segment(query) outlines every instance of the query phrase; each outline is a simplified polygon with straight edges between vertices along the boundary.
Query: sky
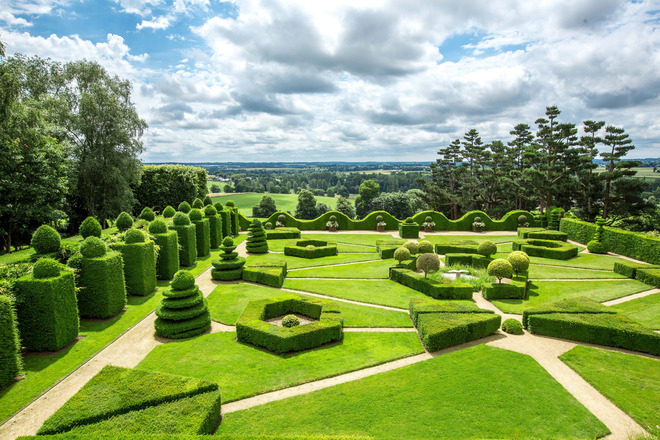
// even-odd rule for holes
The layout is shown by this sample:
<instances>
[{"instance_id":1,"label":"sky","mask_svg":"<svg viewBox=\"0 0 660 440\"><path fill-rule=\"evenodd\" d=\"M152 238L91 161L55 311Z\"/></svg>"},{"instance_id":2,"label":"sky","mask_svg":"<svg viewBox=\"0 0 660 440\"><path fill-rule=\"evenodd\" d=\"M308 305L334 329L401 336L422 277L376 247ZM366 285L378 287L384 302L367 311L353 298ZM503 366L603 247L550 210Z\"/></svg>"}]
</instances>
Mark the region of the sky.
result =
<instances>
[{"instance_id":1,"label":"sky","mask_svg":"<svg viewBox=\"0 0 660 440\"><path fill-rule=\"evenodd\" d=\"M660 157L660 1L576 0L477 0L465 1L433 0L173 0L0 0L0 40L7 45L7 54L21 53L64 62L80 59L95 60L111 73L133 82L132 101L149 127L143 137L143 162L434 161L438 149L475 127L485 142L511 140L510 132L517 123L533 124L553 104L561 110L560 121L578 124L590 119L625 128L636 147L628 157Z\"/></svg>"}]
</instances>

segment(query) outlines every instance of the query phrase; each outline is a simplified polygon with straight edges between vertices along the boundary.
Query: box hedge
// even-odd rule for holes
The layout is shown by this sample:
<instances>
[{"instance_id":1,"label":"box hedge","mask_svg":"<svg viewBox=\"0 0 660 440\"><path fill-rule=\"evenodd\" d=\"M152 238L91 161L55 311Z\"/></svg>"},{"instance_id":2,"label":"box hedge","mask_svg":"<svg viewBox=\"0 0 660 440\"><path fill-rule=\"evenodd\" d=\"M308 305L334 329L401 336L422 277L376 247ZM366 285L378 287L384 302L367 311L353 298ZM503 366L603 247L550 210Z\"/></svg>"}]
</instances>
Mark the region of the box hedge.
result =
<instances>
[{"instance_id":1,"label":"box hedge","mask_svg":"<svg viewBox=\"0 0 660 440\"><path fill-rule=\"evenodd\" d=\"M298 240L295 245L288 245L284 247L284 255L310 259L319 258L329 256L333 256L338 254L336 243L319 240Z\"/></svg>"},{"instance_id":2,"label":"box hedge","mask_svg":"<svg viewBox=\"0 0 660 440\"><path fill-rule=\"evenodd\" d=\"M484 283L482 286L482 293L485 299L489 300L502 299L524 299L526 296L527 286L526 288L527 283L519 281L511 281L511 283L504 284L500 283Z\"/></svg>"},{"instance_id":3,"label":"box hedge","mask_svg":"<svg viewBox=\"0 0 660 440\"><path fill-rule=\"evenodd\" d=\"M641 282L656 288L660 288L660 268L638 268L636 271L636 279Z\"/></svg>"},{"instance_id":4,"label":"box hedge","mask_svg":"<svg viewBox=\"0 0 660 440\"><path fill-rule=\"evenodd\" d=\"M397 239L383 239L381 240L376 240L376 249L381 259L389 259L394 257L394 252L406 241Z\"/></svg>"},{"instance_id":5,"label":"box hedge","mask_svg":"<svg viewBox=\"0 0 660 440\"><path fill-rule=\"evenodd\" d=\"M194 277L187 271L181 270L174 275L170 289L163 292L164 298L156 308L155 312L157 316L154 325L157 335L165 338L176 339L187 338L201 334L209 330L211 325L211 320L207 302L199 289L195 284Z\"/></svg>"},{"instance_id":6,"label":"box hedge","mask_svg":"<svg viewBox=\"0 0 660 440\"><path fill-rule=\"evenodd\" d=\"M630 261L624 261L617 261L614 263L613 270L614 272L625 276L629 278L635 278L637 269L653 269L660 268L660 266L652 265Z\"/></svg>"},{"instance_id":7,"label":"box hedge","mask_svg":"<svg viewBox=\"0 0 660 440\"><path fill-rule=\"evenodd\" d=\"M463 253L445 253L445 266L460 265L466 265L471 266L477 268L487 268L492 259L479 254Z\"/></svg>"},{"instance_id":8,"label":"box hedge","mask_svg":"<svg viewBox=\"0 0 660 440\"><path fill-rule=\"evenodd\" d=\"M170 229L176 231L178 240L179 262L180 266L191 266L195 264L197 255L196 232L196 226L192 224L186 225L171 225Z\"/></svg>"},{"instance_id":9,"label":"box hedge","mask_svg":"<svg viewBox=\"0 0 660 440\"><path fill-rule=\"evenodd\" d=\"M514 240L512 244L513 251L522 251L526 253L531 257L532 256L551 259L566 260L577 256L578 252L577 246L563 242L551 240L527 239L520 240Z\"/></svg>"},{"instance_id":10,"label":"box hedge","mask_svg":"<svg viewBox=\"0 0 660 440\"><path fill-rule=\"evenodd\" d=\"M279 227L275 229L266 230L266 236L268 240L277 239L300 239L301 236L300 229L293 227Z\"/></svg>"},{"instance_id":11,"label":"box hedge","mask_svg":"<svg viewBox=\"0 0 660 440\"><path fill-rule=\"evenodd\" d=\"M156 287L156 252L154 242L150 240L145 240L144 242L124 243L115 243L112 248L121 253L124 264L124 276L126 284L126 291L128 295L139 296L145 296L154 291Z\"/></svg>"},{"instance_id":12,"label":"box hedge","mask_svg":"<svg viewBox=\"0 0 660 440\"><path fill-rule=\"evenodd\" d=\"M568 238L568 234L559 231L551 230L535 230L527 232L523 236L524 239L532 239L549 240L562 241L566 242Z\"/></svg>"},{"instance_id":13,"label":"box hedge","mask_svg":"<svg viewBox=\"0 0 660 440\"><path fill-rule=\"evenodd\" d=\"M473 289L470 284L456 281L450 282L443 282L428 278L409 269L394 267L390 269L390 279L434 298L441 299L472 299Z\"/></svg>"},{"instance_id":14,"label":"box hedge","mask_svg":"<svg viewBox=\"0 0 660 440\"><path fill-rule=\"evenodd\" d=\"M285 278L287 273L287 266L286 262L275 262L268 264L262 264L243 267L242 279L246 281L262 284L278 288L282 287Z\"/></svg>"},{"instance_id":15,"label":"box hedge","mask_svg":"<svg viewBox=\"0 0 660 440\"><path fill-rule=\"evenodd\" d=\"M156 244L160 248L156 264L157 278L162 280L171 279L179 269L179 262L178 233L174 230L168 230L163 233L152 233Z\"/></svg>"},{"instance_id":16,"label":"box hedge","mask_svg":"<svg viewBox=\"0 0 660 440\"><path fill-rule=\"evenodd\" d=\"M56 351L66 346L78 336L79 330L78 308L76 302L76 293L73 273L68 271L59 272L59 268L56 268L58 273L46 274L52 276L42 277L36 272L22 277L15 281L16 309L18 321L18 328L23 346L29 351Z\"/></svg>"},{"instance_id":17,"label":"box hedge","mask_svg":"<svg viewBox=\"0 0 660 440\"><path fill-rule=\"evenodd\" d=\"M417 326L418 317L423 314L442 313L487 313L491 314L495 312L479 308L476 304L471 301L451 301L430 299L412 298L409 304L409 312L414 325Z\"/></svg>"},{"instance_id":18,"label":"box hedge","mask_svg":"<svg viewBox=\"0 0 660 440\"><path fill-rule=\"evenodd\" d=\"M0 390L11 383L22 371L21 343L18 336L17 319L11 298L0 294Z\"/></svg>"},{"instance_id":19,"label":"box hedge","mask_svg":"<svg viewBox=\"0 0 660 440\"><path fill-rule=\"evenodd\" d=\"M497 314L481 313L426 313L418 315L417 329L421 340L426 349L430 352L434 352L449 347L479 339L489 335L495 332L499 329L501 322L501 316Z\"/></svg>"},{"instance_id":20,"label":"box hedge","mask_svg":"<svg viewBox=\"0 0 660 440\"><path fill-rule=\"evenodd\" d=\"M478 244L470 244L465 241L451 241L453 242L436 244L435 247L435 252L441 255L445 255L449 253L460 254L478 254Z\"/></svg>"},{"instance_id":21,"label":"box hedge","mask_svg":"<svg viewBox=\"0 0 660 440\"><path fill-rule=\"evenodd\" d=\"M527 329L529 317L533 315L565 313L579 314L612 314L616 313L612 309L586 297L577 297L545 304L530 308L523 309L522 320L523 326Z\"/></svg>"},{"instance_id":22,"label":"box hedge","mask_svg":"<svg viewBox=\"0 0 660 440\"><path fill-rule=\"evenodd\" d=\"M408 218L405 222L400 223L398 227L399 235L402 238L419 238L419 231L420 227L419 224L413 221L412 218Z\"/></svg>"}]
</instances>

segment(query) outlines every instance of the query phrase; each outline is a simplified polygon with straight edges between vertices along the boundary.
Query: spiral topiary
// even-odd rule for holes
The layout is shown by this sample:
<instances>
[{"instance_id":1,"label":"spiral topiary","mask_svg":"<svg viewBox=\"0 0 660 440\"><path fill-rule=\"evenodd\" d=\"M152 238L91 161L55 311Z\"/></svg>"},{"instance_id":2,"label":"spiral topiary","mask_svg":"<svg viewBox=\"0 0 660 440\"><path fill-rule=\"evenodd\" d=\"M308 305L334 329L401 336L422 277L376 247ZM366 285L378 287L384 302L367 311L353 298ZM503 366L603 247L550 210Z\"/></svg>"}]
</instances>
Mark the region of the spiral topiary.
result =
<instances>
[{"instance_id":1,"label":"spiral topiary","mask_svg":"<svg viewBox=\"0 0 660 440\"><path fill-rule=\"evenodd\" d=\"M195 284L195 279L193 275L189 271L183 270L179 270L174 276L170 286L174 290L186 290L192 288Z\"/></svg>"},{"instance_id":2,"label":"spiral topiary","mask_svg":"<svg viewBox=\"0 0 660 440\"><path fill-rule=\"evenodd\" d=\"M223 240L222 245L225 247L230 247L234 245L233 239L230 237L225 237Z\"/></svg>"},{"instance_id":3,"label":"spiral topiary","mask_svg":"<svg viewBox=\"0 0 660 440\"><path fill-rule=\"evenodd\" d=\"M399 265L405 260L407 260L411 258L411 254L409 250L404 247L400 247L395 250L393 255L394 259L398 261Z\"/></svg>"},{"instance_id":4,"label":"spiral topiary","mask_svg":"<svg viewBox=\"0 0 660 440\"><path fill-rule=\"evenodd\" d=\"M502 330L507 333L516 335L520 335L524 334L523 328L521 322L513 318L509 318L504 321L501 326Z\"/></svg>"},{"instance_id":5,"label":"spiral topiary","mask_svg":"<svg viewBox=\"0 0 660 440\"><path fill-rule=\"evenodd\" d=\"M261 222L257 219L254 219L250 226L248 228L248 235L246 244L246 248L247 252L252 253L268 253L268 245L266 233Z\"/></svg>"},{"instance_id":6,"label":"spiral topiary","mask_svg":"<svg viewBox=\"0 0 660 440\"><path fill-rule=\"evenodd\" d=\"M167 232L167 225L164 220L156 219L150 223L148 229L151 234L163 234Z\"/></svg>"},{"instance_id":7,"label":"spiral topiary","mask_svg":"<svg viewBox=\"0 0 660 440\"><path fill-rule=\"evenodd\" d=\"M404 242L403 247L409 250L411 254L415 254L419 253L419 247L418 243L409 241L405 243Z\"/></svg>"},{"instance_id":8,"label":"spiral topiary","mask_svg":"<svg viewBox=\"0 0 660 440\"><path fill-rule=\"evenodd\" d=\"M155 219L155 215L152 209L148 207L145 207L141 212L139 216L139 218L150 222L154 220Z\"/></svg>"},{"instance_id":9,"label":"spiral topiary","mask_svg":"<svg viewBox=\"0 0 660 440\"><path fill-rule=\"evenodd\" d=\"M99 237L90 236L83 241L80 246L80 252L84 258L97 258L102 256L106 254L106 245Z\"/></svg>"},{"instance_id":10,"label":"spiral topiary","mask_svg":"<svg viewBox=\"0 0 660 440\"><path fill-rule=\"evenodd\" d=\"M60 275L62 267L60 263L54 259L48 258L41 258L34 264L33 271L33 275L35 279L52 278Z\"/></svg>"},{"instance_id":11,"label":"spiral topiary","mask_svg":"<svg viewBox=\"0 0 660 440\"><path fill-rule=\"evenodd\" d=\"M197 198L195 198L192 204L192 208L198 209L202 209L204 206L204 204L201 199Z\"/></svg>"},{"instance_id":12,"label":"spiral topiary","mask_svg":"<svg viewBox=\"0 0 660 440\"><path fill-rule=\"evenodd\" d=\"M479 254L484 256L488 258L492 255L496 253L497 253L497 248L496 244L491 241L482 241L478 246L477 251Z\"/></svg>"},{"instance_id":13,"label":"spiral topiary","mask_svg":"<svg viewBox=\"0 0 660 440\"><path fill-rule=\"evenodd\" d=\"M95 236L101 238L102 228L100 224L94 217L90 216L85 219L81 224L79 229L79 233L82 237L84 239L90 236Z\"/></svg>"},{"instance_id":14,"label":"spiral topiary","mask_svg":"<svg viewBox=\"0 0 660 440\"><path fill-rule=\"evenodd\" d=\"M125 243L129 244L134 243L140 243L145 242L145 236L143 232L137 229L133 228L132 228L128 230L127 230L124 236L124 239Z\"/></svg>"},{"instance_id":15,"label":"spiral topiary","mask_svg":"<svg viewBox=\"0 0 660 440\"><path fill-rule=\"evenodd\" d=\"M123 213L120 213L115 222L115 226L120 230L118 231L125 231L129 229L133 226L133 220L131 216L127 213L125 212L121 212Z\"/></svg>"},{"instance_id":16,"label":"spiral topiary","mask_svg":"<svg viewBox=\"0 0 660 440\"><path fill-rule=\"evenodd\" d=\"M522 272L524 272L528 270L530 263L529 256L525 252L521 251L515 251L508 255L507 260L512 266L513 272L517 275Z\"/></svg>"},{"instance_id":17,"label":"spiral topiary","mask_svg":"<svg viewBox=\"0 0 660 440\"><path fill-rule=\"evenodd\" d=\"M190 221L194 222L199 221L201 221L203 217L201 210L197 208L192 208L188 215L190 220Z\"/></svg>"},{"instance_id":18,"label":"spiral topiary","mask_svg":"<svg viewBox=\"0 0 660 440\"><path fill-rule=\"evenodd\" d=\"M432 253L434 252L434 248L433 244L429 241L425 240L423 240L418 242L418 252L423 254L424 253Z\"/></svg>"},{"instance_id":19,"label":"spiral topiary","mask_svg":"<svg viewBox=\"0 0 660 440\"><path fill-rule=\"evenodd\" d=\"M209 206L213 205L213 202L210 196L205 196L203 200L203 205L205 206Z\"/></svg>"},{"instance_id":20,"label":"spiral topiary","mask_svg":"<svg viewBox=\"0 0 660 440\"><path fill-rule=\"evenodd\" d=\"M44 253L50 253L59 251L61 244L61 235L54 229L47 225L42 225L34 233L31 240L31 245L37 253L43 254Z\"/></svg>"},{"instance_id":21,"label":"spiral topiary","mask_svg":"<svg viewBox=\"0 0 660 440\"><path fill-rule=\"evenodd\" d=\"M164 210L163 213L163 217L166 218L171 218L175 215L176 211L173 207L168 205Z\"/></svg>"},{"instance_id":22,"label":"spiral topiary","mask_svg":"<svg viewBox=\"0 0 660 440\"><path fill-rule=\"evenodd\" d=\"M178 212L174 215L173 220L173 224L177 226L183 226L190 225L190 220L189 215L183 212Z\"/></svg>"},{"instance_id":23,"label":"spiral topiary","mask_svg":"<svg viewBox=\"0 0 660 440\"><path fill-rule=\"evenodd\" d=\"M497 277L500 284L502 279L503 278L510 278L513 274L513 268L511 264L507 260L503 259L496 259L491 261L487 268L487 271L489 275Z\"/></svg>"},{"instance_id":24,"label":"spiral topiary","mask_svg":"<svg viewBox=\"0 0 660 440\"><path fill-rule=\"evenodd\" d=\"M289 328L294 327L300 325L300 321L299 318L294 315L290 314L291 315L286 315L282 320L282 326L285 327Z\"/></svg>"},{"instance_id":25,"label":"spiral topiary","mask_svg":"<svg viewBox=\"0 0 660 440\"><path fill-rule=\"evenodd\" d=\"M208 216L212 216L217 214L217 209L212 205L206 205L204 209L204 215Z\"/></svg>"},{"instance_id":26,"label":"spiral topiary","mask_svg":"<svg viewBox=\"0 0 660 440\"><path fill-rule=\"evenodd\" d=\"M211 320L207 301L194 282L194 278L188 271L178 271L174 276L170 289L163 292L164 298L156 308L155 312L157 316L154 325L157 335L163 337L174 339L186 338L204 333L211 327Z\"/></svg>"},{"instance_id":27,"label":"spiral topiary","mask_svg":"<svg viewBox=\"0 0 660 440\"><path fill-rule=\"evenodd\" d=\"M180 203L177 210L180 212L186 213L186 214L190 212L191 208L192 209L190 205L187 201L184 201Z\"/></svg>"},{"instance_id":28,"label":"spiral topiary","mask_svg":"<svg viewBox=\"0 0 660 440\"><path fill-rule=\"evenodd\" d=\"M426 253L421 255L417 259L416 264L416 268L423 271L426 279L428 273L432 273L438 271L440 267L440 260L437 254L433 253Z\"/></svg>"}]
</instances>

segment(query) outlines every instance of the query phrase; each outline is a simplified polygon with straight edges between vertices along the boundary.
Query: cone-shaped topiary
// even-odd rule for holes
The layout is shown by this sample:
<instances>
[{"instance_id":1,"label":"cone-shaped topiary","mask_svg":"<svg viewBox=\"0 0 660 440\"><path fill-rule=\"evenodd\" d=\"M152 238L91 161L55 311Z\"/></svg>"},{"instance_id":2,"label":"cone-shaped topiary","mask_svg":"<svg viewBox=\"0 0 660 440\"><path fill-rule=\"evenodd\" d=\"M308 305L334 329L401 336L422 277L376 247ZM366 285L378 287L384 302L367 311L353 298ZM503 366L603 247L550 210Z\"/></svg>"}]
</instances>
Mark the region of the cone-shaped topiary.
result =
<instances>
[{"instance_id":1,"label":"cone-shaped topiary","mask_svg":"<svg viewBox=\"0 0 660 440\"><path fill-rule=\"evenodd\" d=\"M235 204L233 200L229 200L224 204L228 207L232 207L231 208L235 207Z\"/></svg>"},{"instance_id":2,"label":"cone-shaped topiary","mask_svg":"<svg viewBox=\"0 0 660 440\"><path fill-rule=\"evenodd\" d=\"M128 230L127 230L125 234L124 235L124 241L128 244L145 242L145 236L143 232L137 229L132 228Z\"/></svg>"},{"instance_id":3,"label":"cone-shaped topiary","mask_svg":"<svg viewBox=\"0 0 660 440\"><path fill-rule=\"evenodd\" d=\"M54 229L47 225L42 225L34 233L31 240L31 245L37 253L41 254L57 252L59 251L61 244L61 235Z\"/></svg>"},{"instance_id":4,"label":"cone-shaped topiary","mask_svg":"<svg viewBox=\"0 0 660 440\"><path fill-rule=\"evenodd\" d=\"M131 216L127 213L125 212L121 212L123 213L120 213L115 222L115 226L122 232L132 227L133 225L133 220Z\"/></svg>"},{"instance_id":5,"label":"cone-shaped topiary","mask_svg":"<svg viewBox=\"0 0 660 440\"><path fill-rule=\"evenodd\" d=\"M181 266L190 266L195 263L197 254L196 235L196 226L191 224L188 214L181 212L177 212L173 218L173 225L169 228L176 231L179 245L179 262Z\"/></svg>"},{"instance_id":6,"label":"cone-shaped topiary","mask_svg":"<svg viewBox=\"0 0 660 440\"><path fill-rule=\"evenodd\" d=\"M216 280L222 280L226 281L242 279L243 267L245 265L246 259L238 256L238 253L234 251L236 247L230 237L225 237L220 248L223 252L220 256L220 258L212 261L213 268L211 271L212 278Z\"/></svg>"},{"instance_id":7,"label":"cone-shaped topiary","mask_svg":"<svg viewBox=\"0 0 660 440\"><path fill-rule=\"evenodd\" d=\"M204 206L204 204L201 199L197 198L195 198L192 204L192 208L198 209L202 209Z\"/></svg>"},{"instance_id":8,"label":"cone-shaped topiary","mask_svg":"<svg viewBox=\"0 0 660 440\"><path fill-rule=\"evenodd\" d=\"M203 202L204 206L209 206L213 204L213 202L210 196L208 196L208 195L204 197Z\"/></svg>"},{"instance_id":9,"label":"cone-shaped topiary","mask_svg":"<svg viewBox=\"0 0 660 440\"><path fill-rule=\"evenodd\" d=\"M172 278L179 268L179 260L178 237L177 232L173 230L168 230L165 221L158 219L150 223L149 227L149 231L154 237L156 243L160 249L156 263L156 271L158 279L168 279Z\"/></svg>"},{"instance_id":10,"label":"cone-shaped topiary","mask_svg":"<svg viewBox=\"0 0 660 440\"><path fill-rule=\"evenodd\" d=\"M186 213L186 214L190 212L191 208L192 209L190 205L187 201L184 201L180 203L177 210L180 212Z\"/></svg>"},{"instance_id":11,"label":"cone-shaped topiary","mask_svg":"<svg viewBox=\"0 0 660 440\"><path fill-rule=\"evenodd\" d=\"M141 212L139 216L139 218L150 222L154 220L155 219L155 215L152 209L148 207L145 207Z\"/></svg>"},{"instance_id":12,"label":"cone-shaped topiary","mask_svg":"<svg viewBox=\"0 0 660 440\"><path fill-rule=\"evenodd\" d=\"M123 266L127 295L144 296L152 292L156 286L156 253L154 242L150 240L146 240L145 234L140 230L131 228L124 235L124 243L115 243L112 247L121 253L124 263L124 268Z\"/></svg>"},{"instance_id":13,"label":"cone-shaped topiary","mask_svg":"<svg viewBox=\"0 0 660 440\"><path fill-rule=\"evenodd\" d=\"M222 221L220 217L217 213L217 209L212 205L207 205L204 209L205 217L209 220L210 236L210 249L217 249L221 245L222 239Z\"/></svg>"},{"instance_id":14,"label":"cone-shaped topiary","mask_svg":"<svg viewBox=\"0 0 660 440\"><path fill-rule=\"evenodd\" d=\"M176 211L173 207L168 205L163 211L163 217L166 218L171 218L175 215Z\"/></svg>"},{"instance_id":15,"label":"cone-shaped topiary","mask_svg":"<svg viewBox=\"0 0 660 440\"><path fill-rule=\"evenodd\" d=\"M258 219L254 219L250 226L248 228L248 236L246 246L247 252L252 253L268 253L268 245L265 231L262 224Z\"/></svg>"},{"instance_id":16,"label":"cone-shaped topiary","mask_svg":"<svg viewBox=\"0 0 660 440\"><path fill-rule=\"evenodd\" d=\"M217 213L217 209L212 205L206 205L204 209L204 215L207 216L216 215Z\"/></svg>"},{"instance_id":17,"label":"cone-shaped topiary","mask_svg":"<svg viewBox=\"0 0 660 440\"><path fill-rule=\"evenodd\" d=\"M191 221L191 222L200 221L203 217L201 210L197 208L193 208L188 214Z\"/></svg>"},{"instance_id":18,"label":"cone-shaped topiary","mask_svg":"<svg viewBox=\"0 0 660 440\"><path fill-rule=\"evenodd\" d=\"M194 278L189 272L181 270L176 273L171 284L171 289L162 293L165 297L155 310L157 318L154 324L157 335L165 338L176 339L187 338L201 334L210 329L211 320L207 302L194 282Z\"/></svg>"},{"instance_id":19,"label":"cone-shaped topiary","mask_svg":"<svg viewBox=\"0 0 660 440\"><path fill-rule=\"evenodd\" d=\"M200 209L194 208L190 211L189 215L191 222L195 227L196 239L196 250L198 258L206 256L210 253L210 220L204 217Z\"/></svg>"},{"instance_id":20,"label":"cone-shaped topiary","mask_svg":"<svg viewBox=\"0 0 660 440\"><path fill-rule=\"evenodd\" d=\"M216 209L218 212L222 211L224 207L222 203L223 202L217 201L219 202L215 202L213 205Z\"/></svg>"},{"instance_id":21,"label":"cone-shaped topiary","mask_svg":"<svg viewBox=\"0 0 660 440\"><path fill-rule=\"evenodd\" d=\"M81 224L79 229L79 233L82 237L84 239L90 236L101 237L102 229L100 224L94 217L90 216L85 219Z\"/></svg>"}]
</instances>

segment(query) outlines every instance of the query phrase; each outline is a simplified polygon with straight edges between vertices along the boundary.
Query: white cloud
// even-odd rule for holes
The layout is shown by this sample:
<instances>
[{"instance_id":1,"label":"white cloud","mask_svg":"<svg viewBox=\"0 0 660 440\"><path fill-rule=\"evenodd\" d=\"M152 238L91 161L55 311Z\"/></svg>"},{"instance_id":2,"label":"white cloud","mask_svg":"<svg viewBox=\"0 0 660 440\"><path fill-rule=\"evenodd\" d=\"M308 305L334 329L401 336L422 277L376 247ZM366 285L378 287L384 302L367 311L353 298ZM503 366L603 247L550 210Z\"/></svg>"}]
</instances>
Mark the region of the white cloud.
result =
<instances>
[{"instance_id":1,"label":"white cloud","mask_svg":"<svg viewBox=\"0 0 660 440\"><path fill-rule=\"evenodd\" d=\"M139 30L146 28L150 28L155 30L157 29L161 30L166 29L170 26L170 20L166 17L158 17L157 19L149 21L148 20L144 20L136 25L136 28Z\"/></svg>"}]
</instances>

